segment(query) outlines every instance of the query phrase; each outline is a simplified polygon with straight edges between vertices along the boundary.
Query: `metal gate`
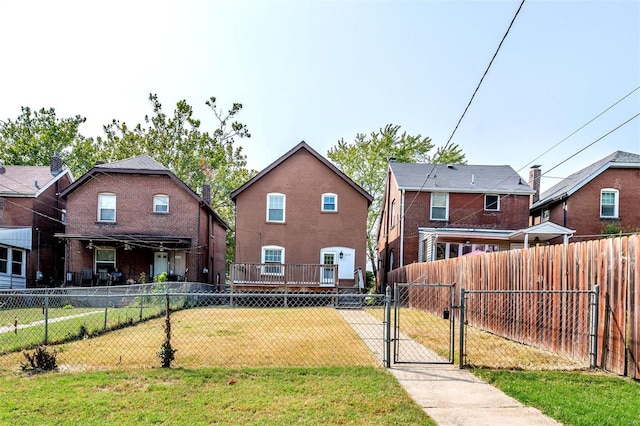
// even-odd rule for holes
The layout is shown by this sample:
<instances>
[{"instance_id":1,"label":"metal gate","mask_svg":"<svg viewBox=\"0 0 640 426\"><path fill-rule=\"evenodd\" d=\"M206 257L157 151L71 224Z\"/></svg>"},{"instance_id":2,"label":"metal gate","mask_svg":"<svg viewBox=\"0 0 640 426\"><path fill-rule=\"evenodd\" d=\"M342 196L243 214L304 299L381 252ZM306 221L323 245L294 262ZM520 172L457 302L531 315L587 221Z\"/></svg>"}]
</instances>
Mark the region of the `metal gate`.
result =
<instances>
[{"instance_id":1,"label":"metal gate","mask_svg":"<svg viewBox=\"0 0 640 426\"><path fill-rule=\"evenodd\" d=\"M397 283L395 287L393 321L394 363L452 364L454 361L454 337L455 323L453 310L454 306L454 284L419 284Z\"/></svg>"}]
</instances>

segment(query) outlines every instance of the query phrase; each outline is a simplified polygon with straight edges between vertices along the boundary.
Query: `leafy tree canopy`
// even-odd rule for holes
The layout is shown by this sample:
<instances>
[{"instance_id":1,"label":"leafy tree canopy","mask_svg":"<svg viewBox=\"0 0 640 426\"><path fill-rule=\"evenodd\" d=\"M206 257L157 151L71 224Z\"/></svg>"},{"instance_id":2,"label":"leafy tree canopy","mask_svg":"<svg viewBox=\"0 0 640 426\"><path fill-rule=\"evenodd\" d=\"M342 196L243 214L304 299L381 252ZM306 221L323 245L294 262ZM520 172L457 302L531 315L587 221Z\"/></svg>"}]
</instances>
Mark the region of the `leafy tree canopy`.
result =
<instances>
[{"instance_id":1,"label":"leafy tree canopy","mask_svg":"<svg viewBox=\"0 0 640 426\"><path fill-rule=\"evenodd\" d=\"M373 196L373 201L369 209L367 221L368 231L367 246L368 256L375 274L377 270L376 259L376 235L385 187L389 159L394 157L396 162L416 162L461 164L466 163L465 156L461 149L456 145L437 148L434 154L430 154L435 147L430 138L419 135L409 135L405 132L400 133L400 125L389 124L378 131L367 134L357 134L353 142L349 143L342 139L328 151L328 158L335 164L347 175Z\"/></svg>"},{"instance_id":2,"label":"leafy tree canopy","mask_svg":"<svg viewBox=\"0 0 640 426\"><path fill-rule=\"evenodd\" d=\"M91 138L87 139L79 133L79 126L87 120L79 115L67 118L58 118L54 108L34 110L28 107L22 107L20 116L15 120L7 119L6 121L0 120L0 160L6 165L19 165L48 166L52 155L57 152L67 166L74 172L74 167L80 158L90 160L95 157L96 149Z\"/></svg>"}]
</instances>

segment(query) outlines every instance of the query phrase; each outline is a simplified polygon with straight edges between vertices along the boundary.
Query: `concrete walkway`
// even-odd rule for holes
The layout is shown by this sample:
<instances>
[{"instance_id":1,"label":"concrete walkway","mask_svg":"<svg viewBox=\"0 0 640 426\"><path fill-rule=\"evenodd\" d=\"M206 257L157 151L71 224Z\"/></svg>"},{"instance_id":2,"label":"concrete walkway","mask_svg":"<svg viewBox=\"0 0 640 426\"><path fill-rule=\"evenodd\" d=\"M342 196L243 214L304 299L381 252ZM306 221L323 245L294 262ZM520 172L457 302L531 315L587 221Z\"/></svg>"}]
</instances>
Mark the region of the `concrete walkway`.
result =
<instances>
[{"instance_id":1,"label":"concrete walkway","mask_svg":"<svg viewBox=\"0 0 640 426\"><path fill-rule=\"evenodd\" d=\"M92 311L79 314L51 318L47 320L49 324L68 320L69 319L91 315L97 313L105 312L103 310L99 310L95 311ZM17 330L23 329L36 326L42 325L45 323L45 319L23 324L18 323ZM16 327L13 325L6 326L0 327L0 334L12 331L16 332Z\"/></svg>"},{"instance_id":2,"label":"concrete walkway","mask_svg":"<svg viewBox=\"0 0 640 426\"><path fill-rule=\"evenodd\" d=\"M537 409L525 406L467 371L450 364L392 364L389 370L413 399L439 426L477 426L512 425L516 426L533 425L560 425L556 421L544 415ZM383 362L384 346L383 337L383 323L363 310L339 310L342 316L362 338L377 359ZM424 353L433 353L418 343L402 335L403 343L407 339L408 343Z\"/></svg>"}]
</instances>

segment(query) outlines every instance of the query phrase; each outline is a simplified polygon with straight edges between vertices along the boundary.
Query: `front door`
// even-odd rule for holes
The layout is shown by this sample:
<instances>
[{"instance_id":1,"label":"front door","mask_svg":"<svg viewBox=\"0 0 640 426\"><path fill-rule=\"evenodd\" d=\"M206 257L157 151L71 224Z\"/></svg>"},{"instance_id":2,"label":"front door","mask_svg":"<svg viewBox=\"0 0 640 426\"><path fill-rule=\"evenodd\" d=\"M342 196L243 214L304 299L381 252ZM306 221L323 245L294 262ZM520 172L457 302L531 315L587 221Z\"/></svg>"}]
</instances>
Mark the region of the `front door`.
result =
<instances>
[{"instance_id":1,"label":"front door","mask_svg":"<svg viewBox=\"0 0 640 426\"><path fill-rule=\"evenodd\" d=\"M335 271L334 267L321 267L321 285L333 285L335 281ZM335 252L322 252L322 265L335 265Z\"/></svg>"},{"instance_id":2,"label":"front door","mask_svg":"<svg viewBox=\"0 0 640 426\"><path fill-rule=\"evenodd\" d=\"M154 276L158 276L160 274L164 272L168 272L168 267L169 259L168 252L154 252Z\"/></svg>"}]
</instances>

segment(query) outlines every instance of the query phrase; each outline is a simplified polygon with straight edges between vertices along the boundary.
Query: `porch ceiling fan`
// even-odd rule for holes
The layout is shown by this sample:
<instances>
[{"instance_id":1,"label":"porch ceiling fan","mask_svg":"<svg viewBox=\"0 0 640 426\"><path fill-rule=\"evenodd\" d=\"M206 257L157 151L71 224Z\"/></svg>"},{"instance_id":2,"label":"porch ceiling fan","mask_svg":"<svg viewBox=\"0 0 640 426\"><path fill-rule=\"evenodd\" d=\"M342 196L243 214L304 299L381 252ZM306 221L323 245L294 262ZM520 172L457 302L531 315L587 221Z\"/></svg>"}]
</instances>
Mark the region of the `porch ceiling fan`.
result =
<instances>
[{"instance_id":1,"label":"porch ceiling fan","mask_svg":"<svg viewBox=\"0 0 640 426\"><path fill-rule=\"evenodd\" d=\"M87 246L86 247L87 249L92 250L94 248L92 240L89 240L89 242Z\"/></svg>"}]
</instances>

